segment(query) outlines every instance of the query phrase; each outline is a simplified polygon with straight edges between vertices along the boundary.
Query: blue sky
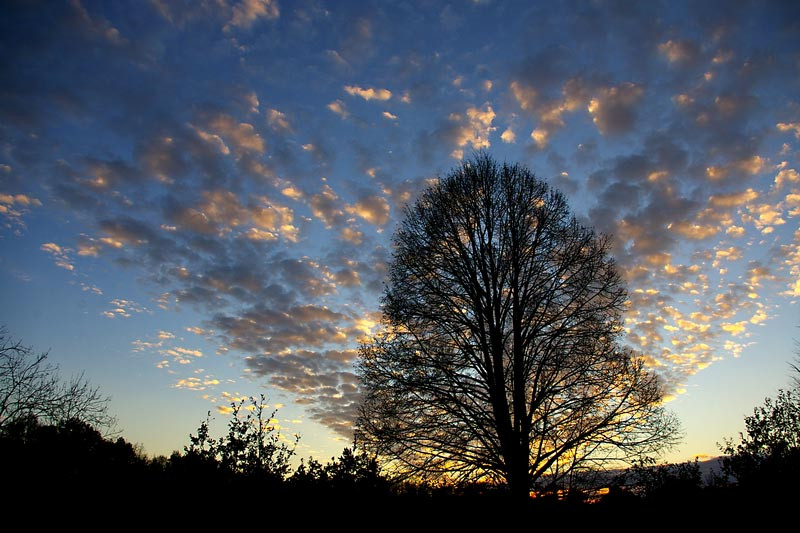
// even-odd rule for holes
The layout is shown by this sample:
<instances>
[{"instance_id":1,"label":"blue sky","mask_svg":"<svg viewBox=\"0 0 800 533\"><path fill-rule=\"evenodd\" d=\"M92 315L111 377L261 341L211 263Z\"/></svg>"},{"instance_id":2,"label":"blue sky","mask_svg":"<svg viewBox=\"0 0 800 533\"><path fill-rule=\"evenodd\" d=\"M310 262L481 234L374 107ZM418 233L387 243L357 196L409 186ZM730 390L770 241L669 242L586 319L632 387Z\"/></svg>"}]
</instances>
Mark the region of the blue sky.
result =
<instances>
[{"instance_id":1,"label":"blue sky","mask_svg":"<svg viewBox=\"0 0 800 533\"><path fill-rule=\"evenodd\" d=\"M6 2L0 20L0 287L5 297L0 316L10 335L49 353L66 374L82 371L108 395L125 437L158 454L181 448L209 409L221 424L231 400L265 392L285 434L300 433L300 456L328 457L348 443L359 390L353 370L359 339L375 330L391 235L405 205L427 184L479 148L510 162L521 162L563 192L582 222L614 237L614 253L631 293L625 337L666 380L672 408L684 423L685 440L667 459L719 453L716 443L739 432L752 407L787 383L800 316L800 174L800 9L793 2L334 2L262 0L71 2Z\"/></svg>"}]
</instances>

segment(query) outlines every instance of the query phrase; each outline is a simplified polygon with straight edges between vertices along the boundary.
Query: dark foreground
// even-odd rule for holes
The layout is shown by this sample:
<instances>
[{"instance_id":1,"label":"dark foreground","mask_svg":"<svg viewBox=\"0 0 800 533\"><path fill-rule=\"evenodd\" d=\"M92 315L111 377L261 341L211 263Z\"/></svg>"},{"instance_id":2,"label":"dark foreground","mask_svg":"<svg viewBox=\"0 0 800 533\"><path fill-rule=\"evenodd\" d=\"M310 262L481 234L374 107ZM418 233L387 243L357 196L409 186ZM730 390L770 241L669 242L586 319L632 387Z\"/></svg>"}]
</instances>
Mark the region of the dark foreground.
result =
<instances>
[{"instance_id":1,"label":"dark foreground","mask_svg":"<svg viewBox=\"0 0 800 533\"><path fill-rule=\"evenodd\" d=\"M722 526L757 521L760 529L787 517L797 501L798 491L793 479L784 475L762 480L761 486L743 486L723 478L701 479L698 468L690 463L671 469L643 469L609 479L603 490L549 492L524 501L512 501L501 488L479 485L448 487L392 483L380 474L375 462L347 450L324 466L315 460L305 461L291 473L271 471L254 459L248 467L247 457L211 456L194 447L168 457L147 458L122 439L106 439L88 425L77 422L48 427L31 422L4 429L0 442L0 465L4 524L9 525L21 519L26 528L47 524L85 524L91 529L113 529L135 525L149 528L168 523L190 528L213 524L232 529L252 524L266 527L277 524L321 527L325 529L432 529L462 527L518 527L522 518L525 530L556 522L574 527L587 527L635 529L665 526Z\"/></svg>"}]
</instances>

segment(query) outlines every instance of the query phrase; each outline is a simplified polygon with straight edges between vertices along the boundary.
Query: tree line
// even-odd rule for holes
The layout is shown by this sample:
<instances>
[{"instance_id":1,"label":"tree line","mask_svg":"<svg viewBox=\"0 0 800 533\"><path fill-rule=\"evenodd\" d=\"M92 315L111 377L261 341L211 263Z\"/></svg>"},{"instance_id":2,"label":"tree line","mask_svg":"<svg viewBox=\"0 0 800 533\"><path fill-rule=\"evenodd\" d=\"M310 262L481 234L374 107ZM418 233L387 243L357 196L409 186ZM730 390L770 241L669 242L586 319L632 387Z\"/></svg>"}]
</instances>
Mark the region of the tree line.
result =
<instances>
[{"instance_id":1,"label":"tree line","mask_svg":"<svg viewBox=\"0 0 800 533\"><path fill-rule=\"evenodd\" d=\"M378 456L356 443L325 463L309 457L293 463L297 443L282 438L278 429L270 423L276 413L265 411L264 396L233 404L226 432L218 437L211 435L207 416L183 448L167 456L148 457L138 446L92 424L109 419L105 416L98 418L88 413L106 412L105 407L59 418L43 417L35 412L4 417L0 426L0 468L3 488L11 502L40 495L43 488L67 502L100 501L123 507L146 496L194 505L226 495L252 495L277 501L303 501L330 508L355 501L377 505L465 509L477 501L512 502L507 485L482 482L441 483L436 480L398 477ZM746 431L736 440L731 439L722 444L723 456L718 470L703 473L699 462L659 465L646 459L623 471L585 471L567 481L562 476L541 480L526 505L543 510L569 507L590 513L680 505L692 507L772 504L794 493L800 469L800 387L793 386L768 399L745 419ZM9 346L22 347L3 338L0 354L6 355ZM2 393L8 395L9 375L2 374ZM35 360L45 361L27 348L21 349ZM75 389L81 391L97 391L91 387ZM41 366L52 374L53 367Z\"/></svg>"}]
</instances>

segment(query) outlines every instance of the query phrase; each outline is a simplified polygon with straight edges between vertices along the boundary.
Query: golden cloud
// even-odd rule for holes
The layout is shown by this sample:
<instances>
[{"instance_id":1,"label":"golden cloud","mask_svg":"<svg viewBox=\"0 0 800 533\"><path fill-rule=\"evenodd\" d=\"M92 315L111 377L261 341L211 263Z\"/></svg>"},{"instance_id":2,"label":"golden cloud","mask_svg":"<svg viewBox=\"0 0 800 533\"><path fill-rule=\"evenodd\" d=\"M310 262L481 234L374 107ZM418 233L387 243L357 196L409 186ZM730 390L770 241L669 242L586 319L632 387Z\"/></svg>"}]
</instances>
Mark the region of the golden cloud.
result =
<instances>
[{"instance_id":1,"label":"golden cloud","mask_svg":"<svg viewBox=\"0 0 800 533\"><path fill-rule=\"evenodd\" d=\"M677 41L669 40L658 45L659 52L665 56L670 63L682 62L694 59L697 53L697 46L688 41Z\"/></svg>"},{"instance_id":2,"label":"golden cloud","mask_svg":"<svg viewBox=\"0 0 800 533\"><path fill-rule=\"evenodd\" d=\"M274 19L279 17L280 12L277 0L242 0L233 8L232 17L225 29L227 29L231 26L242 28L248 28L252 26L255 21L261 18Z\"/></svg>"},{"instance_id":3,"label":"golden cloud","mask_svg":"<svg viewBox=\"0 0 800 533\"><path fill-rule=\"evenodd\" d=\"M356 245L360 245L363 241L364 233L355 228L349 227L344 227L340 232L340 238L345 241L349 242Z\"/></svg>"},{"instance_id":4,"label":"golden cloud","mask_svg":"<svg viewBox=\"0 0 800 533\"><path fill-rule=\"evenodd\" d=\"M800 139L800 122L796 122L794 123L780 123L776 124L777 129L782 132L793 132L796 138Z\"/></svg>"},{"instance_id":5,"label":"golden cloud","mask_svg":"<svg viewBox=\"0 0 800 533\"><path fill-rule=\"evenodd\" d=\"M795 183L800 181L800 174L795 170L791 168L783 169L776 175L775 180L775 185L776 189L780 190L786 183Z\"/></svg>"},{"instance_id":6,"label":"golden cloud","mask_svg":"<svg viewBox=\"0 0 800 533\"><path fill-rule=\"evenodd\" d=\"M52 255L55 261L56 266L69 271L74 271L74 265L69 255L73 250L69 248L59 246L55 243L49 242L51 243L45 243L40 246L40 250L44 251Z\"/></svg>"},{"instance_id":7,"label":"golden cloud","mask_svg":"<svg viewBox=\"0 0 800 533\"><path fill-rule=\"evenodd\" d=\"M287 116L282 112L275 109L269 109L267 112L267 118L268 124L277 130L292 131L292 127L288 120Z\"/></svg>"},{"instance_id":8,"label":"golden cloud","mask_svg":"<svg viewBox=\"0 0 800 533\"><path fill-rule=\"evenodd\" d=\"M386 89L364 88L356 86L345 86L344 89L347 93L353 96L358 96L368 101L373 100L386 101L390 99L392 95L391 91Z\"/></svg>"},{"instance_id":9,"label":"golden cloud","mask_svg":"<svg viewBox=\"0 0 800 533\"><path fill-rule=\"evenodd\" d=\"M491 126L496 115L490 104L486 103L480 108L471 107L466 110L466 118L459 114L450 114L450 120L454 122L460 122L461 124L457 131L455 142L457 148L453 154L456 158L461 158L463 154L462 148L469 145L474 149L486 148L490 147L489 134L497 128Z\"/></svg>"},{"instance_id":10,"label":"golden cloud","mask_svg":"<svg viewBox=\"0 0 800 533\"><path fill-rule=\"evenodd\" d=\"M346 108L344 104L341 100L336 100L329 103L327 106L328 109L338 115L342 118L345 119L349 117L349 113Z\"/></svg>"},{"instance_id":11,"label":"golden cloud","mask_svg":"<svg viewBox=\"0 0 800 533\"><path fill-rule=\"evenodd\" d=\"M199 135L206 140L215 144L225 154L229 153L227 145L220 138L225 137L234 147L238 152L250 152L263 153L265 150L265 144L262 138L256 131L253 125L245 122L239 123L231 116L224 114L220 114L209 120L209 126L216 134L216 138L212 135L197 129Z\"/></svg>"},{"instance_id":12,"label":"golden cloud","mask_svg":"<svg viewBox=\"0 0 800 533\"><path fill-rule=\"evenodd\" d=\"M757 198L759 194L751 188L746 189L748 190L738 193L714 195L709 197L709 204L714 207L735 207L743 205Z\"/></svg>"},{"instance_id":13,"label":"golden cloud","mask_svg":"<svg viewBox=\"0 0 800 533\"><path fill-rule=\"evenodd\" d=\"M354 205L346 207L347 212L356 215L373 224L381 226L385 225L389 220L390 209L388 201L383 196L372 195L358 200Z\"/></svg>"},{"instance_id":14,"label":"golden cloud","mask_svg":"<svg viewBox=\"0 0 800 533\"><path fill-rule=\"evenodd\" d=\"M684 221L679 221L681 222L670 223L667 228L687 238L695 240L702 240L717 234L721 229L716 225L705 225Z\"/></svg>"}]
</instances>

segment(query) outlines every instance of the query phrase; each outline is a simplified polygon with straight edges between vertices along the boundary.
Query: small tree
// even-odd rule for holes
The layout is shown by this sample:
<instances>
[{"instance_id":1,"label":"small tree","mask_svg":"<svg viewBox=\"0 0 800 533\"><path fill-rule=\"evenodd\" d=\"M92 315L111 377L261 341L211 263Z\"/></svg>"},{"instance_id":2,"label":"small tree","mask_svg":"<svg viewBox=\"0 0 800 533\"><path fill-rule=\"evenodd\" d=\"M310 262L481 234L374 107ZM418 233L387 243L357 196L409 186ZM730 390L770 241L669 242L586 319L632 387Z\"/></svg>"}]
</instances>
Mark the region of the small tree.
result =
<instances>
[{"instance_id":1,"label":"small tree","mask_svg":"<svg viewBox=\"0 0 800 533\"><path fill-rule=\"evenodd\" d=\"M109 430L115 425L115 419L108 412L108 397L104 396L84 378L83 374L73 377L67 381L62 381L58 374L58 366L47 362L48 352L35 353L32 348L10 338L4 328L0 328L0 429L18 420L33 417L46 424L57 424L70 420L78 420L98 429Z\"/></svg>"},{"instance_id":2,"label":"small tree","mask_svg":"<svg viewBox=\"0 0 800 533\"><path fill-rule=\"evenodd\" d=\"M745 418L746 434L740 434L740 441L737 445L732 439L726 440L722 449L726 455L723 459L723 468L728 475L735 477L740 486L766 489L797 482L797 478L800 474L800 388L796 387L788 390L780 390L775 398L767 398L762 406L756 407L752 415Z\"/></svg>"},{"instance_id":3,"label":"small tree","mask_svg":"<svg viewBox=\"0 0 800 533\"><path fill-rule=\"evenodd\" d=\"M404 218L394 236L394 250L383 305L386 330L361 348L358 368L363 386L363 400L357 425L360 441L382 459L393 463L392 472L457 480L493 479L506 482L517 497L526 496L535 481L545 475L554 483L578 469L656 453L674 438L676 423L661 407L662 390L657 377L645 368L643 360L618 344L627 293L608 253L609 240L580 225L569 211L565 198L522 166L495 163L487 154L478 154L422 193L416 204L406 209Z\"/></svg>"},{"instance_id":4,"label":"small tree","mask_svg":"<svg viewBox=\"0 0 800 533\"><path fill-rule=\"evenodd\" d=\"M282 481L290 471L290 460L296 449L281 441L280 433L276 428L275 415L278 410L274 410L267 416L264 410L265 397L261 394L260 398L250 398L246 409L247 414L242 416L241 411L246 401L233 402L227 435L215 440L209 434L209 417L200 425L197 435L190 435L190 445L185 448L186 456L191 461L196 461L208 467L217 468L225 473L274 481ZM295 442L300 439L296 435Z\"/></svg>"}]
</instances>

